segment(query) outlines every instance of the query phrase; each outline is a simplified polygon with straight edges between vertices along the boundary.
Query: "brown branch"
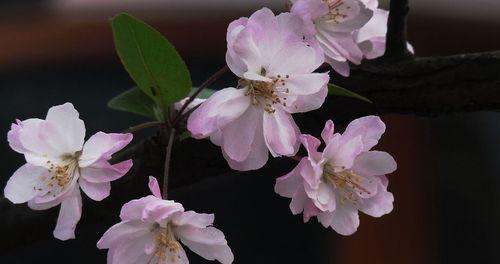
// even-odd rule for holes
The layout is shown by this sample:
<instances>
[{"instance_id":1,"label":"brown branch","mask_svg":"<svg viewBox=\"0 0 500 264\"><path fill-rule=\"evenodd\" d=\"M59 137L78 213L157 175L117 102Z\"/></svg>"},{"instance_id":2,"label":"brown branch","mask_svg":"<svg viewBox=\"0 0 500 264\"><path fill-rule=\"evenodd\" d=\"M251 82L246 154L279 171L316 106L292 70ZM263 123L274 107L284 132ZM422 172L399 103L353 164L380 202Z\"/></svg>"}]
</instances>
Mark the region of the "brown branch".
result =
<instances>
[{"instance_id":1,"label":"brown branch","mask_svg":"<svg viewBox=\"0 0 500 264\"><path fill-rule=\"evenodd\" d=\"M407 23L406 19L409 9L408 0L390 0L390 11L389 15L388 24L386 47L384 58L397 59L408 58L410 55L407 49Z\"/></svg>"},{"instance_id":2,"label":"brown branch","mask_svg":"<svg viewBox=\"0 0 500 264\"><path fill-rule=\"evenodd\" d=\"M380 113L396 113L426 115L433 115L443 113L462 111L495 110L500 110L500 51L483 53L458 55L443 57L417 58L413 60L405 60L388 64L383 61L367 61L358 68L353 70L349 79L338 76L334 79L339 85L365 96L374 102L374 111Z\"/></svg>"}]
</instances>

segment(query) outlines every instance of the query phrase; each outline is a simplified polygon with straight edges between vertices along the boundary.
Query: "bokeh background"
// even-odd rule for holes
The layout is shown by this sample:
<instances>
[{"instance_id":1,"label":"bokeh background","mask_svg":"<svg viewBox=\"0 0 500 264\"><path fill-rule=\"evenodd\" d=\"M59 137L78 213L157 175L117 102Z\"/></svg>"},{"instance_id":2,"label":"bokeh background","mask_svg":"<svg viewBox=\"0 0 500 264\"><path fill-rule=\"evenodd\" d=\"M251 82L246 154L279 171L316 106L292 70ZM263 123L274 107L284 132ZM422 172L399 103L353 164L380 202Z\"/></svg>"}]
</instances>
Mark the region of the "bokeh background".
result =
<instances>
[{"instance_id":1,"label":"bokeh background","mask_svg":"<svg viewBox=\"0 0 500 264\"><path fill-rule=\"evenodd\" d=\"M359 231L350 237L343 237L330 230L324 229L314 220L304 225L299 217L288 213L287 200L272 193L273 178L280 175L262 175L258 172L222 175L222 183L212 180L198 184L198 191L185 190L177 198L194 209L217 212L216 225L222 226L237 256L235 263L386 263L498 263L500 256L497 240L500 236L500 115L497 111L449 114L426 118L407 115L387 115L383 117L388 127L379 149L392 153L398 162L398 171L390 175L390 189L396 197L394 212L379 219L362 216ZM11 0L0 0L0 137L5 138L0 143L0 184L2 188L9 177L23 162L22 156L10 150L5 139L11 122L18 118L43 117L50 106L70 101L74 103L86 122L88 134L98 131L118 131L144 120L139 117L110 110L105 106L109 99L133 85L115 53L108 19L117 13L125 11L155 26L177 47L192 73L194 84L199 84L224 64L226 26L229 22L265 6L277 12L285 9L285 0ZM408 34L418 56L435 56L500 49L500 0L412 0L409 19ZM0 250L0 263L67 263L105 263L105 253L94 248L96 235L86 235L87 229L78 230L77 240L64 243L49 239ZM283 161L272 165L270 170L283 173L293 166ZM104 221L87 230L105 230L110 224ZM221 88L234 82L234 78L230 77L216 84ZM8 244L9 237L0 234L2 245ZM336 112L331 112L331 118L336 119ZM387 0L380 4L387 7Z\"/></svg>"}]
</instances>

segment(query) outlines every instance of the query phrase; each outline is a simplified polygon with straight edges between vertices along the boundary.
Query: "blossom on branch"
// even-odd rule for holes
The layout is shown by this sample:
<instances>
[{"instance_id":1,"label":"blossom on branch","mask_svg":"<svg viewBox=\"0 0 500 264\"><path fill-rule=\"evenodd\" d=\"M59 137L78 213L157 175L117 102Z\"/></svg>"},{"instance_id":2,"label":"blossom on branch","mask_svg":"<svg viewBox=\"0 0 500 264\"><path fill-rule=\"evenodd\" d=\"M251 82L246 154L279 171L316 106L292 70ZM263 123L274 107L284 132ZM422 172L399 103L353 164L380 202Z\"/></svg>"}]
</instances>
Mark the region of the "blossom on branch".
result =
<instances>
[{"instance_id":1,"label":"blossom on branch","mask_svg":"<svg viewBox=\"0 0 500 264\"><path fill-rule=\"evenodd\" d=\"M361 0L292 0L293 4L291 10L292 13L299 15L307 26L305 38L315 38L324 53L326 60L332 67L336 71L340 74L345 76L349 76L349 61L355 64L360 64L363 57L363 52L357 44L352 34L357 30L361 29L373 16L373 10L366 6L365 2L371 6L373 1Z\"/></svg>"},{"instance_id":2,"label":"blossom on branch","mask_svg":"<svg viewBox=\"0 0 500 264\"><path fill-rule=\"evenodd\" d=\"M392 211L393 207L393 195L387 191L388 181L385 175L395 171L397 166L395 161L388 153L371 150L378 142L385 129L385 125L377 116L367 116L353 121L348 126L343 134L334 133L334 123L328 120L321 135L326 145L322 153L317 150L322 143L311 135L301 135L301 141L308 153L292 171L276 180L275 191L281 196L292 198L290 208L293 214L303 213L304 223L315 215L324 227L331 227L340 234L345 235L353 234L359 225L358 210L374 217L379 217Z\"/></svg>"},{"instance_id":3,"label":"blossom on branch","mask_svg":"<svg viewBox=\"0 0 500 264\"><path fill-rule=\"evenodd\" d=\"M110 182L119 178L129 171L133 162L129 160L113 165L108 162L113 154L126 146L132 139L132 134L108 134L101 132L96 133L84 144L85 132L85 125L70 102L62 105L51 107L48 112L45 120L35 118L29 119L12 124L11 129L8 133L8 140L12 149L24 155L27 163L18 169L9 180L4 191L5 197L15 204L28 202L30 208L36 210L45 210L61 204L58 220L54 232L55 237L62 240L70 239L75 237L74 231L82 213L81 188L91 200L100 201L109 196L111 187Z\"/></svg>"},{"instance_id":4,"label":"blossom on branch","mask_svg":"<svg viewBox=\"0 0 500 264\"><path fill-rule=\"evenodd\" d=\"M248 18L241 18L231 23L228 28L226 61L229 67L240 79L238 88L226 88L215 93L196 110L189 117L187 126L194 138L210 138L213 143L221 147L224 156L232 168L238 170L252 170L261 168L268 161L268 151L275 157L283 155L290 156L298 152L300 131L290 114L310 111L321 107L326 97L329 74L313 72L325 61L321 51L303 38L303 34L296 34L303 30L303 21L298 17L290 13L282 13L276 17L268 8L262 8Z\"/></svg>"},{"instance_id":5,"label":"blossom on branch","mask_svg":"<svg viewBox=\"0 0 500 264\"><path fill-rule=\"evenodd\" d=\"M233 262L234 257L222 232L212 226L214 219L214 214L199 214L192 211L185 211L182 205L173 201L162 199L158 182L154 177L150 177L149 186L153 195L130 201L123 206L120 214L121 222L109 228L98 242L97 247L101 249L108 249L108 264L145 264L149 263L170 264L185 264L189 263L185 252L180 242L202 257L208 260L217 260L224 264L229 264Z\"/></svg>"}]
</instances>

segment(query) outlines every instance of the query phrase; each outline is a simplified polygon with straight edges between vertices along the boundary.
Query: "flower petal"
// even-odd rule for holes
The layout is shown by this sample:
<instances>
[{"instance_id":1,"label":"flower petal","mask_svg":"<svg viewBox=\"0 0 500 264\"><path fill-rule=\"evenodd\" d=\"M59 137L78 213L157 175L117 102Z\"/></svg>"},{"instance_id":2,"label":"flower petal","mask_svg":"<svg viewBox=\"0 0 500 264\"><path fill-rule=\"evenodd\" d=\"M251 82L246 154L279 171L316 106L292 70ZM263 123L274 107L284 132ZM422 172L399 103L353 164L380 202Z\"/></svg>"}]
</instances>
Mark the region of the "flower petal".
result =
<instances>
[{"instance_id":1,"label":"flower petal","mask_svg":"<svg viewBox=\"0 0 500 264\"><path fill-rule=\"evenodd\" d=\"M330 142L325 148L323 155L330 165L333 166L336 171L340 171L342 170L349 169L353 166L355 159L363 150L363 146L362 137L360 136L353 138L349 138L346 140L342 137L338 136L334 136Z\"/></svg>"},{"instance_id":2,"label":"flower petal","mask_svg":"<svg viewBox=\"0 0 500 264\"><path fill-rule=\"evenodd\" d=\"M149 176L149 181L148 185L151 192L154 196L160 199L162 199L162 197L160 189L158 182L156 178L152 176Z\"/></svg>"},{"instance_id":3,"label":"flower petal","mask_svg":"<svg viewBox=\"0 0 500 264\"><path fill-rule=\"evenodd\" d=\"M204 228L208 226L213 224L214 220L214 214L200 214L193 211L186 211L173 216L172 221L175 225L180 226L191 226L200 228Z\"/></svg>"},{"instance_id":4,"label":"flower petal","mask_svg":"<svg viewBox=\"0 0 500 264\"><path fill-rule=\"evenodd\" d=\"M109 134L101 132L97 132L84 144L82 154L79 161L79 166L83 168L91 165L101 160L109 160L113 154L122 149L132 141L133 135L129 133L127 134L113 133Z\"/></svg>"},{"instance_id":5,"label":"flower petal","mask_svg":"<svg viewBox=\"0 0 500 264\"><path fill-rule=\"evenodd\" d=\"M58 135L57 139L59 143L63 145L65 150L69 153L74 153L81 150L82 148L85 136L85 126L83 121L79 118L79 114L78 112L71 103L65 103L65 104L52 107L47 111L46 121L52 125L55 130L54 132Z\"/></svg>"},{"instance_id":6,"label":"flower petal","mask_svg":"<svg viewBox=\"0 0 500 264\"><path fill-rule=\"evenodd\" d=\"M229 264L233 262L234 258L233 253L232 253L222 232L214 227L200 228L196 228L188 226L181 226L175 229L176 234L187 247L197 254L208 260L217 260L224 264Z\"/></svg>"},{"instance_id":7,"label":"flower petal","mask_svg":"<svg viewBox=\"0 0 500 264\"><path fill-rule=\"evenodd\" d=\"M93 164L84 168L80 168L81 173L81 177L89 182L96 183L100 183L113 181L120 178L128 172L131 168L133 164L131 160L127 160L113 165L106 161L100 161Z\"/></svg>"},{"instance_id":8,"label":"flower petal","mask_svg":"<svg viewBox=\"0 0 500 264\"><path fill-rule=\"evenodd\" d=\"M318 93L322 89L326 86L330 78L329 77L328 73L310 73L308 74L302 74L292 75L287 79L285 80L286 84L285 87L289 89L291 95L310 95Z\"/></svg>"},{"instance_id":9,"label":"flower petal","mask_svg":"<svg viewBox=\"0 0 500 264\"><path fill-rule=\"evenodd\" d=\"M90 198L95 201L101 201L110 195L111 186L109 182L95 183L89 182L83 178L79 178L79 184L84 193Z\"/></svg>"},{"instance_id":10,"label":"flower petal","mask_svg":"<svg viewBox=\"0 0 500 264\"><path fill-rule=\"evenodd\" d=\"M259 131L263 131L262 124L261 120L255 130L256 132L252 143L250 152L244 161L237 161L233 160L223 151L223 155L226 160L231 168L235 170L243 171L254 170L258 169L264 166L267 162L269 154L269 151L265 142L263 133Z\"/></svg>"},{"instance_id":11,"label":"flower petal","mask_svg":"<svg viewBox=\"0 0 500 264\"><path fill-rule=\"evenodd\" d=\"M79 221L81 217L82 211L82 204L81 195L79 189L75 186L68 197L67 197L62 201L60 210L56 226L53 232L54 236L58 239L62 240L66 240L75 238L75 233L74 233L76 226Z\"/></svg>"},{"instance_id":12,"label":"flower petal","mask_svg":"<svg viewBox=\"0 0 500 264\"><path fill-rule=\"evenodd\" d=\"M252 149L252 144L256 135L260 134L262 130L257 130L261 122L262 124L262 114L263 110L254 106L250 106L240 117L224 127L223 132L223 141L222 147L226 155L231 159L240 162L246 160Z\"/></svg>"},{"instance_id":13,"label":"flower petal","mask_svg":"<svg viewBox=\"0 0 500 264\"><path fill-rule=\"evenodd\" d=\"M16 123L11 123L11 128L8 133L7 136L9 144L10 147L15 151L19 153L24 153L28 151L28 150L24 148L20 140L20 135L22 131L22 127L23 125L22 121L16 119ZM42 120L37 119L40 121Z\"/></svg>"},{"instance_id":14,"label":"flower petal","mask_svg":"<svg viewBox=\"0 0 500 264\"><path fill-rule=\"evenodd\" d=\"M330 144L329 143L333 137L334 133L334 124L332 120L328 120L327 122L326 120L325 126L321 133L321 136L325 144Z\"/></svg>"},{"instance_id":15,"label":"flower petal","mask_svg":"<svg viewBox=\"0 0 500 264\"><path fill-rule=\"evenodd\" d=\"M346 140L359 136L361 136L364 147L363 146L363 151L368 151L374 146L378 144L378 140L380 139L382 135L385 131L386 127L382 120L377 116L367 116L360 118L356 119L349 124L342 136L343 139Z\"/></svg>"},{"instance_id":16,"label":"flower petal","mask_svg":"<svg viewBox=\"0 0 500 264\"><path fill-rule=\"evenodd\" d=\"M17 204L24 203L34 198L37 192L34 187L37 186L38 179L42 174L46 172L46 169L42 167L32 165L27 163L19 168L11 177L8 181L6 186L4 190L4 196L8 199L13 203Z\"/></svg>"},{"instance_id":17,"label":"flower petal","mask_svg":"<svg viewBox=\"0 0 500 264\"><path fill-rule=\"evenodd\" d=\"M274 157L281 155L291 156L296 154L300 144L299 140L300 132L298 127L290 114L280 109L276 109L275 113L270 113L264 112L263 127L266 144Z\"/></svg>"},{"instance_id":18,"label":"flower petal","mask_svg":"<svg viewBox=\"0 0 500 264\"><path fill-rule=\"evenodd\" d=\"M301 168L307 160L306 158L302 158L298 165L289 173L276 179L276 183L274 189L276 193L284 197L291 198L303 184L302 178L300 174Z\"/></svg>"},{"instance_id":19,"label":"flower petal","mask_svg":"<svg viewBox=\"0 0 500 264\"><path fill-rule=\"evenodd\" d=\"M359 225L359 217L357 209L352 207L344 206L340 206L331 214L333 214L331 226L336 232L342 235L347 236L353 234L357 229Z\"/></svg>"},{"instance_id":20,"label":"flower petal","mask_svg":"<svg viewBox=\"0 0 500 264\"><path fill-rule=\"evenodd\" d=\"M397 169L397 165L393 157L389 154L385 152L377 151L369 151L364 153L363 153L356 158L353 169L357 172L364 175L383 175L388 174L393 172Z\"/></svg>"},{"instance_id":21,"label":"flower petal","mask_svg":"<svg viewBox=\"0 0 500 264\"><path fill-rule=\"evenodd\" d=\"M123 241L118 247L114 249L112 261L114 262L108 264L136 264L138 259L143 258L146 253L146 246L151 244L154 239L151 233L146 233L148 234L143 235L132 240Z\"/></svg>"},{"instance_id":22,"label":"flower petal","mask_svg":"<svg viewBox=\"0 0 500 264\"><path fill-rule=\"evenodd\" d=\"M393 210L393 206L394 198L393 194L387 191L387 178L384 176L380 176L379 181L377 193L376 195L368 199L363 199L358 206L359 210L371 216L376 217L380 217L391 212Z\"/></svg>"},{"instance_id":23,"label":"flower petal","mask_svg":"<svg viewBox=\"0 0 500 264\"><path fill-rule=\"evenodd\" d=\"M188 130L191 132L193 138L199 139L207 137L223 128L227 124L234 120L244 113L250 105L250 102L243 89L227 88L216 92L191 114L188 120L187 125Z\"/></svg>"},{"instance_id":24,"label":"flower petal","mask_svg":"<svg viewBox=\"0 0 500 264\"><path fill-rule=\"evenodd\" d=\"M308 95L292 96L287 96L287 106L283 108L288 112L293 114L294 113L302 113L311 111L320 108L324 103L328 93L327 85L320 89L317 93Z\"/></svg>"},{"instance_id":25,"label":"flower petal","mask_svg":"<svg viewBox=\"0 0 500 264\"><path fill-rule=\"evenodd\" d=\"M116 224L107 230L97 243L97 248L102 249L109 248L117 246L121 243L128 240L132 240L143 235L150 232L150 225L144 223L140 221L127 221Z\"/></svg>"}]
</instances>

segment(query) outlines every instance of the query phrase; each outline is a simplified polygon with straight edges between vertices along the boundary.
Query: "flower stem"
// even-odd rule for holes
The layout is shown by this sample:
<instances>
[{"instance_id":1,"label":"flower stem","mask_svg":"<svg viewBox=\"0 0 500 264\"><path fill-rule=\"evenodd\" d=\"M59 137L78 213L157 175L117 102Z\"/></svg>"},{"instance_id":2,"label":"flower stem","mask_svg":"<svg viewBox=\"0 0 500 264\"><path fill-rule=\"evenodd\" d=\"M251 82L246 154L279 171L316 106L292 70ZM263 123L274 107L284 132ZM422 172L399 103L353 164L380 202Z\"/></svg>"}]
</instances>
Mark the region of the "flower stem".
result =
<instances>
[{"instance_id":1,"label":"flower stem","mask_svg":"<svg viewBox=\"0 0 500 264\"><path fill-rule=\"evenodd\" d=\"M200 85L196 91L191 95L187 101L186 101L178 112L172 124L174 127L181 119L181 117L183 113L191 102L193 102L196 97L206 88L212 84L217 80L225 73L229 70L229 67L226 65L211 76L204 82Z\"/></svg>"},{"instance_id":2,"label":"flower stem","mask_svg":"<svg viewBox=\"0 0 500 264\"><path fill-rule=\"evenodd\" d=\"M161 126L165 123L164 122L158 121L153 121L144 123L134 126L130 127L122 132L123 133L134 133L144 129L152 127Z\"/></svg>"},{"instance_id":3,"label":"flower stem","mask_svg":"<svg viewBox=\"0 0 500 264\"><path fill-rule=\"evenodd\" d=\"M168 143L166 147L165 161L164 164L164 173L163 184L162 195L164 199L168 199L168 185L170 169L170 164L172 151L173 143L175 135L175 130L174 128L170 128L169 138L168 139Z\"/></svg>"}]
</instances>

